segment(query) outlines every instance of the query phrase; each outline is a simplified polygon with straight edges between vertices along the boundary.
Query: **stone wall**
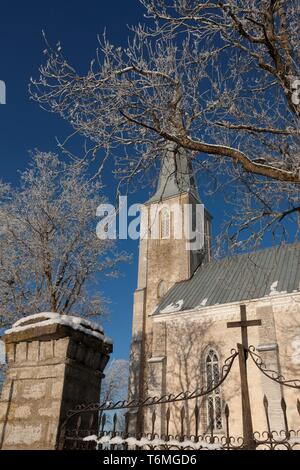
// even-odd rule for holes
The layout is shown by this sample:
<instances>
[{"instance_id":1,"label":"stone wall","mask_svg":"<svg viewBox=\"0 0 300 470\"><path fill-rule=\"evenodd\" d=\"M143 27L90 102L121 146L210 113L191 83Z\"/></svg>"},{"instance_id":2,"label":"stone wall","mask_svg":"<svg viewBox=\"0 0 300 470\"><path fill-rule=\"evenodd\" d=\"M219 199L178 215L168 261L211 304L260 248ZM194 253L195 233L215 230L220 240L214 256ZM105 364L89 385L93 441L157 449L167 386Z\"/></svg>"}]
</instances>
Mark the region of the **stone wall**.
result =
<instances>
[{"instance_id":1,"label":"stone wall","mask_svg":"<svg viewBox=\"0 0 300 470\"><path fill-rule=\"evenodd\" d=\"M138 283L134 298L132 338L130 365L129 396L133 398L148 396L153 388L151 383L148 387L148 377L152 369L148 362L149 358L153 359L158 354L157 362L159 365L161 354L155 349L158 342L157 335L161 333L153 326L152 314L160 300L158 289L159 283L164 282L167 291L177 282L189 279L197 266L200 264L201 256L200 252L187 250L187 240L183 237L177 239L175 231L174 218L179 205L182 215L182 233L185 234L184 217L184 205L194 205L198 203L190 193L183 193L178 196L165 199L153 209L151 204L143 206L141 217L141 234L145 235L140 239L138 277ZM166 239L159 238L158 224L151 224L151 210L159 219L159 214L163 207L167 207L171 214L170 233L170 238ZM210 231L210 216L206 213L206 230ZM163 383L162 376L159 383ZM134 423L133 428L138 425Z\"/></svg>"},{"instance_id":2,"label":"stone wall","mask_svg":"<svg viewBox=\"0 0 300 470\"><path fill-rule=\"evenodd\" d=\"M94 332L84 327L78 328L78 318L76 328L53 321L48 322L45 316L45 321L41 321L11 330L4 337L8 367L0 403L0 448L9 450L22 449L54 449L58 446L59 430L66 417L67 411L83 403L99 402L101 379L112 349L111 343L106 341L102 332Z\"/></svg>"},{"instance_id":3,"label":"stone wall","mask_svg":"<svg viewBox=\"0 0 300 470\"><path fill-rule=\"evenodd\" d=\"M210 347L217 351L221 366L230 354L231 349L241 342L241 333L239 328L227 329L227 322L240 320L240 303L230 304L199 308L191 311L162 314L153 317L153 344L154 358L150 359L151 369L150 379L156 395L172 393L179 393L183 390L196 390L205 384L204 363L206 352ZM298 379L300 371L300 293L273 295L265 298L246 302L248 320L261 319L261 325L248 328L249 344L254 346L268 368L282 374L288 379ZM248 364L248 378L254 429L258 431L265 431L267 426L263 404L263 398L265 394L269 401L269 416L272 429L280 430L285 428L281 406L282 397L286 399L288 412L288 422L290 429L300 429L299 415L297 411L297 398L299 398L299 390L281 386L261 373L249 357ZM230 374L221 387L222 400L229 405L230 412L231 434L242 435L240 379L237 359ZM208 423L206 402L204 398L201 402L201 432L205 431ZM177 428L175 424L172 432L176 434L181 421L177 420ZM192 399L189 404L191 413L196 403ZM160 361L155 361L156 356L161 356ZM162 355L165 359L162 368ZM156 431L160 431L159 422Z\"/></svg>"}]
</instances>

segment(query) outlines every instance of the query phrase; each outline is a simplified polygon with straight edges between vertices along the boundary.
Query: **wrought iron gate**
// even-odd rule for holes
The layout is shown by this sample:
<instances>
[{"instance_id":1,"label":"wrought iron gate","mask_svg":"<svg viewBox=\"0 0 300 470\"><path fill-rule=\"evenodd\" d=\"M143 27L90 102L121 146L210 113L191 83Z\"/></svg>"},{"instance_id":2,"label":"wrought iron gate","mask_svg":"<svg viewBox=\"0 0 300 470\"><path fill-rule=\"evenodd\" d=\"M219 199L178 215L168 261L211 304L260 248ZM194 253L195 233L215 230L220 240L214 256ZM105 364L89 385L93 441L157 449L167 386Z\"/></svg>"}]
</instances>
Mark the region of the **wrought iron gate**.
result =
<instances>
[{"instance_id":1,"label":"wrought iron gate","mask_svg":"<svg viewBox=\"0 0 300 470\"><path fill-rule=\"evenodd\" d=\"M237 350L232 350L231 355L226 360L222 368L219 382L209 387L202 387L192 392L182 392L176 395L171 394L160 397L150 397L143 400L127 400L111 403L80 405L75 409L69 411L66 420L61 428L57 445L58 449L86 450L91 449L104 450L123 449L198 450L203 450L280 449L300 449L300 429L296 431L289 428L286 402L282 397L281 406L284 429L279 431L272 430L270 425L269 404L266 395L261 405L264 411L266 422L266 432L260 433L252 430L251 410L246 398L246 403L250 409L245 408L245 385L248 394L248 383L242 383L245 379L242 365L246 355L250 357L262 374L284 386L300 389L300 380L286 380L275 371L267 369L261 357L255 352L255 348L251 346L246 350L239 344ZM227 378L237 357L239 357L241 376L244 436L232 436L230 428L230 410L228 404L223 403L223 432L216 432L212 412L204 433L199 433L202 418L198 401L201 397L207 397L215 390L219 388ZM149 432L137 433L130 428L130 417L132 412L136 412L142 409L147 410L150 421ZM165 432L159 435L155 430L158 419L163 421ZM196 402L191 411L189 407L189 426L186 419L187 407L192 401ZM175 418L177 425L177 433L171 430ZM300 416L300 402L298 398L296 406Z\"/></svg>"}]
</instances>

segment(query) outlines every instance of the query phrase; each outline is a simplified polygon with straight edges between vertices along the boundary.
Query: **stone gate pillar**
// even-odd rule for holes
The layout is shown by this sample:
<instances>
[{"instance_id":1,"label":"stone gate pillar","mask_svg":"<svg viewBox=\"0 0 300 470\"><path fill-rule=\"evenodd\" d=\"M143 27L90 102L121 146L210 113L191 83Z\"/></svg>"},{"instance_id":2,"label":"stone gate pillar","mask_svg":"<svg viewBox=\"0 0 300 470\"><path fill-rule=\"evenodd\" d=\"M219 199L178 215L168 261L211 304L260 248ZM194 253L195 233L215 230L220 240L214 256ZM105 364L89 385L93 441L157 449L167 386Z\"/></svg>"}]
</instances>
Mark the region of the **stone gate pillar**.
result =
<instances>
[{"instance_id":1,"label":"stone gate pillar","mask_svg":"<svg viewBox=\"0 0 300 470\"><path fill-rule=\"evenodd\" d=\"M10 330L6 331L4 338L8 367L0 402L0 449L12 450L47 449L56 449L60 427L66 417L66 412L80 404L99 403L101 380L112 349L112 342L105 337L102 328L81 318L49 313L30 316L19 321Z\"/></svg>"}]
</instances>

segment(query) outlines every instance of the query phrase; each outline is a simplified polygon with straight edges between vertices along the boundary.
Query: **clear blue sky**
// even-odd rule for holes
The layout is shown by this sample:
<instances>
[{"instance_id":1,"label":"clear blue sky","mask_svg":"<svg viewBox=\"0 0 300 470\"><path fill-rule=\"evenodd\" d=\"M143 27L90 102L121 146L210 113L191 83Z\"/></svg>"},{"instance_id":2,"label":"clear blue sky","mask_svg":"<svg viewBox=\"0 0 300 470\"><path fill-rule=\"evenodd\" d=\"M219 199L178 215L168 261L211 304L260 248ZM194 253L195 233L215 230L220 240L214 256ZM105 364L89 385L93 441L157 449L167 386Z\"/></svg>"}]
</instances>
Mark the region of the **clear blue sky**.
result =
<instances>
[{"instance_id":1,"label":"clear blue sky","mask_svg":"<svg viewBox=\"0 0 300 470\"><path fill-rule=\"evenodd\" d=\"M1 179L15 183L18 179L18 170L24 169L28 162L28 151L38 148L43 151L56 150L55 136L62 138L67 136L71 129L55 115L49 114L39 108L37 104L29 100L28 91L28 84L31 76L37 76L37 69L44 59L42 52L45 47L41 31L44 30L50 43L55 45L60 40L66 56L72 64L83 72L87 70L97 48L97 34L101 34L106 27L108 37L116 43L125 44L128 32L126 24L133 24L143 20L143 10L137 0L85 0L85 2L60 0L54 0L43 2L39 0L16 1L1 0L1 17L0 40L1 47L0 64L0 80L5 80L7 87L7 104L0 107L0 139ZM132 301L137 277L137 242L124 242L119 246L134 254L134 263L123 268L123 277L117 280L108 280L103 283L101 289L110 300L111 320L105 326L107 333L114 339L115 357L124 358L128 356L131 333ZM218 231L223 205L220 200L214 202L214 208L208 207L214 217L214 232ZM132 202L142 202L148 198L148 191L132 196Z\"/></svg>"},{"instance_id":2,"label":"clear blue sky","mask_svg":"<svg viewBox=\"0 0 300 470\"><path fill-rule=\"evenodd\" d=\"M28 162L28 151L38 148L43 151L56 150L55 136L62 137L67 135L70 129L59 118L40 109L37 104L28 99L28 84L31 76L37 76L37 69L44 59L42 51L46 48L41 34L43 29L50 43L55 44L60 40L66 54L74 65L83 71L87 70L97 48L97 34L102 34L105 27L108 35L121 44L127 40L127 24L132 24L142 19L143 12L136 0L87 0L83 2L76 1L54 0L43 2L39 0L16 1L1 0L1 17L0 40L1 49L0 62L0 80L6 81L7 91L7 104L0 107L0 141L1 179L15 183L18 179L18 170L24 169ZM123 277L117 280L106 280L100 288L110 301L111 320L104 328L114 340L116 357L128 357L131 332L132 299L136 283L136 262L123 269ZM130 242L123 247L136 255L137 242Z\"/></svg>"}]
</instances>

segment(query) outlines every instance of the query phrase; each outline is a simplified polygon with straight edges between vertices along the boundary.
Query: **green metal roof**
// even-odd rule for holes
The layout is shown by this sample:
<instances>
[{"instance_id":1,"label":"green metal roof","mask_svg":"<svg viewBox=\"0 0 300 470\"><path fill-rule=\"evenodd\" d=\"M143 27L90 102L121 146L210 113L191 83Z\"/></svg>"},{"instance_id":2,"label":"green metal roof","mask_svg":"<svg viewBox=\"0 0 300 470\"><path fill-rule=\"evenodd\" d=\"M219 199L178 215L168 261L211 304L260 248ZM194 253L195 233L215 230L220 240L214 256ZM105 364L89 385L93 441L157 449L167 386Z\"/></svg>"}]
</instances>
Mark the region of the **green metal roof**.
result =
<instances>
[{"instance_id":1,"label":"green metal roof","mask_svg":"<svg viewBox=\"0 0 300 470\"><path fill-rule=\"evenodd\" d=\"M213 260L199 267L190 280L176 283L164 297L158 306L155 314L163 313L172 310L171 306L175 306L174 310L183 311L202 306L210 306L260 298L279 293L290 293L300 291L300 243L279 246L248 254L237 255L219 260ZM179 301L179 306L176 310L176 305Z\"/></svg>"}]
</instances>

